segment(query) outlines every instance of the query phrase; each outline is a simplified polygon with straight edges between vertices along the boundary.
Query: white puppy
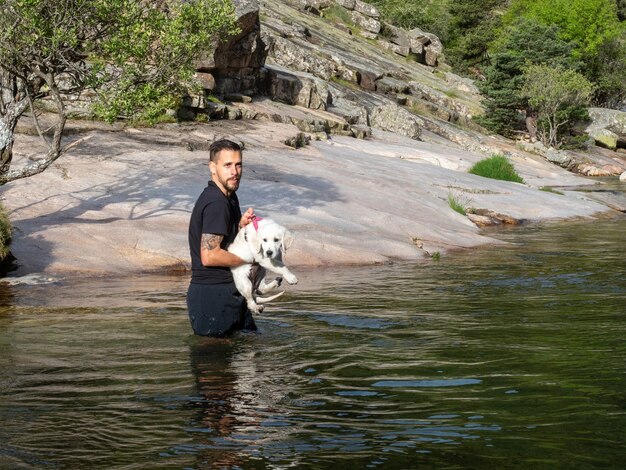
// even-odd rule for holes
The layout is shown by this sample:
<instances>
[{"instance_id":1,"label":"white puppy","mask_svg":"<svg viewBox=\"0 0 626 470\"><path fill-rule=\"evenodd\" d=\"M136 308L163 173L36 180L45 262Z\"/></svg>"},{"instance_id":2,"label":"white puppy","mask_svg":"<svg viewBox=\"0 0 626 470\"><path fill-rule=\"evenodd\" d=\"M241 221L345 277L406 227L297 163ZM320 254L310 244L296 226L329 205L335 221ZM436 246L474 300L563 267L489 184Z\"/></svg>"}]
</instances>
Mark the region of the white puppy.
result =
<instances>
[{"instance_id":1,"label":"white puppy","mask_svg":"<svg viewBox=\"0 0 626 470\"><path fill-rule=\"evenodd\" d=\"M238 256L247 263L231 269L236 287L246 300L249 309L254 313L260 313L264 308L258 303L264 303L279 297L284 291L269 297L257 297L256 294L264 294L281 285L283 277L290 285L298 282L296 276L282 263L282 256L290 242L292 238L290 232L272 220L257 218L239 231L235 239L228 248L228 251ZM265 281L266 269L282 276L270 282Z\"/></svg>"}]
</instances>

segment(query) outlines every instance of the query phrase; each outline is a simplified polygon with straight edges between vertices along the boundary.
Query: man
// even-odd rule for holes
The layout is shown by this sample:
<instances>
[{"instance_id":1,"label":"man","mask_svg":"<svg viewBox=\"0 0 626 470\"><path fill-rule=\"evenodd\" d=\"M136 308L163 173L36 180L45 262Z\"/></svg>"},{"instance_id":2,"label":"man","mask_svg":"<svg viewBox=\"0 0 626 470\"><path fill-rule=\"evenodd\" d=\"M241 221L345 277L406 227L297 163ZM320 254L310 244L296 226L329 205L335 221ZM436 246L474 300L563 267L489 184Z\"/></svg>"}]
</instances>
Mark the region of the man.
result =
<instances>
[{"instance_id":1,"label":"man","mask_svg":"<svg viewBox=\"0 0 626 470\"><path fill-rule=\"evenodd\" d=\"M225 139L211 143L209 165L211 180L197 200L192 212L189 227L189 245L192 263L192 276L187 295L188 313L194 334L206 336L224 336L238 330L256 330L256 326L243 298L235 288L230 268L244 264L243 260L225 249L234 239L239 229L252 221L254 217L253 209L249 208L242 216L236 192L239 186L242 173L242 153L240 145Z\"/></svg>"}]
</instances>

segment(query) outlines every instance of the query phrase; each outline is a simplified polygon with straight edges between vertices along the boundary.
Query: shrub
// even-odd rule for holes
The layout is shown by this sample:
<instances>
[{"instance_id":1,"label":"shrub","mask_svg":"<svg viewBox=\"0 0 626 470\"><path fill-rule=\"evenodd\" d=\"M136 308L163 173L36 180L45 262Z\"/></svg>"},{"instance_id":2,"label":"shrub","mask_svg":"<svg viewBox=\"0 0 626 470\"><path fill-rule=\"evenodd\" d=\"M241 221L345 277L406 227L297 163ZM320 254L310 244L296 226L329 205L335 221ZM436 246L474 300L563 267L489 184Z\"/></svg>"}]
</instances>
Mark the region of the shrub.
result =
<instances>
[{"instance_id":1,"label":"shrub","mask_svg":"<svg viewBox=\"0 0 626 470\"><path fill-rule=\"evenodd\" d=\"M0 203L0 263L4 260L9 253L12 231L11 223L4 207Z\"/></svg>"},{"instance_id":2,"label":"shrub","mask_svg":"<svg viewBox=\"0 0 626 470\"><path fill-rule=\"evenodd\" d=\"M469 170L469 173L493 179L509 181L520 183L524 183L523 179L516 171L514 167L504 155L494 155L493 156L478 162Z\"/></svg>"},{"instance_id":3,"label":"shrub","mask_svg":"<svg viewBox=\"0 0 626 470\"><path fill-rule=\"evenodd\" d=\"M466 206L461 199L461 198L454 194L455 193L450 192L449 194L448 192L448 201L449 205L453 210L462 215L466 215Z\"/></svg>"}]
</instances>

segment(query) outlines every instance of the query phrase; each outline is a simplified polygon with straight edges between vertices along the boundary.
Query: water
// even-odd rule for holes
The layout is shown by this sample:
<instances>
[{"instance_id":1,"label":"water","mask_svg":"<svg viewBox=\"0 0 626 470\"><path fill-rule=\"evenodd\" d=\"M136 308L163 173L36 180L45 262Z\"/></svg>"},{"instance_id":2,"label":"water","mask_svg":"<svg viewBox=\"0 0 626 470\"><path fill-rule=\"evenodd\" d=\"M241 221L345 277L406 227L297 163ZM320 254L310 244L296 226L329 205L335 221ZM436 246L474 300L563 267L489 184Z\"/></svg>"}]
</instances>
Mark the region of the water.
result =
<instances>
[{"instance_id":1,"label":"water","mask_svg":"<svg viewBox=\"0 0 626 470\"><path fill-rule=\"evenodd\" d=\"M623 248L626 218L611 221L524 228L496 232L511 245L442 257L440 262L319 270L301 273L301 289L291 291L258 319L262 334L240 334L228 341L207 340L191 336L184 306L185 277L147 277L48 283L36 286L1 286L0 304L0 468L374 468L622 468L626 450L626 362L625 331L626 267Z\"/></svg>"}]
</instances>

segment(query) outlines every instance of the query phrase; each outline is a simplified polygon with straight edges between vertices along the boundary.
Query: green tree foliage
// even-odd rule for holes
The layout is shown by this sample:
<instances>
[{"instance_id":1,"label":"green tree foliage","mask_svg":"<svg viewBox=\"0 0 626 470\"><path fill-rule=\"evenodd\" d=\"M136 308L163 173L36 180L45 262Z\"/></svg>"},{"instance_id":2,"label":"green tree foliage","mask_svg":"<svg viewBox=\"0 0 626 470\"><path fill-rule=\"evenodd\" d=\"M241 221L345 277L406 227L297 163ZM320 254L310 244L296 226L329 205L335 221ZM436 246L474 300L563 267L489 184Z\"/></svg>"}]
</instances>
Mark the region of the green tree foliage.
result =
<instances>
[{"instance_id":1,"label":"green tree foliage","mask_svg":"<svg viewBox=\"0 0 626 470\"><path fill-rule=\"evenodd\" d=\"M584 114L593 92L593 86L584 76L577 72L559 65L547 64L525 66L523 77L524 83L521 91L522 95L527 98L529 106L538 114L538 136L544 145L558 148L562 142L563 129L573 118L577 118Z\"/></svg>"},{"instance_id":2,"label":"green tree foliage","mask_svg":"<svg viewBox=\"0 0 626 470\"><path fill-rule=\"evenodd\" d=\"M416 2L408 2L404 0L370 0L372 4L376 5L379 9L383 18L390 23L408 30L412 29L416 27L436 35L444 42L448 40L450 32L450 16L448 8L449 0L431 0Z\"/></svg>"},{"instance_id":3,"label":"green tree foliage","mask_svg":"<svg viewBox=\"0 0 626 470\"><path fill-rule=\"evenodd\" d=\"M617 36L622 29L619 21L617 4L615 0L512 0L510 8L506 17L513 20L521 15L538 21L545 24L553 24L559 27L560 37L566 41L573 41L577 43L576 51L580 57L590 54L594 54L599 46L607 40Z\"/></svg>"},{"instance_id":4,"label":"green tree foliage","mask_svg":"<svg viewBox=\"0 0 626 470\"><path fill-rule=\"evenodd\" d=\"M613 108L618 108L626 103L626 30L618 36L610 39L599 46L595 55L588 57L586 61L587 65L584 74L596 84L596 90L593 102L598 106Z\"/></svg>"},{"instance_id":5,"label":"green tree foliage","mask_svg":"<svg viewBox=\"0 0 626 470\"><path fill-rule=\"evenodd\" d=\"M62 154L61 138L66 119L66 97L91 89L97 96L95 112L101 117L111 121L117 117L151 119L173 104L189 84L194 71L194 59L212 49L215 38L235 32L234 4L227 0L0 0L0 82L2 86L0 105L0 150L2 161L0 184L42 172ZM11 170L13 133L18 120L28 107L35 111L34 101L48 97L56 104L57 118L52 139L43 138L50 147L46 157L20 170Z\"/></svg>"},{"instance_id":6,"label":"green tree foliage","mask_svg":"<svg viewBox=\"0 0 626 470\"><path fill-rule=\"evenodd\" d=\"M496 36L503 10L508 0L449 0L449 10L451 17L451 27L450 40L446 43L447 49L446 55L458 70L463 70L481 64L489 63L488 50L489 46Z\"/></svg>"},{"instance_id":7,"label":"green tree foliage","mask_svg":"<svg viewBox=\"0 0 626 470\"><path fill-rule=\"evenodd\" d=\"M511 136L524 127L525 117L531 118L530 113L524 113L529 109L527 97L520 92L524 83L522 75L526 64L537 64L548 63L572 68L578 65L571 57L574 45L559 38L559 32L557 26L550 26L529 20L522 19L505 29L492 55L491 65L484 70L486 80L479 84L485 97L484 101L486 113L477 120L487 128L502 135Z\"/></svg>"}]
</instances>

